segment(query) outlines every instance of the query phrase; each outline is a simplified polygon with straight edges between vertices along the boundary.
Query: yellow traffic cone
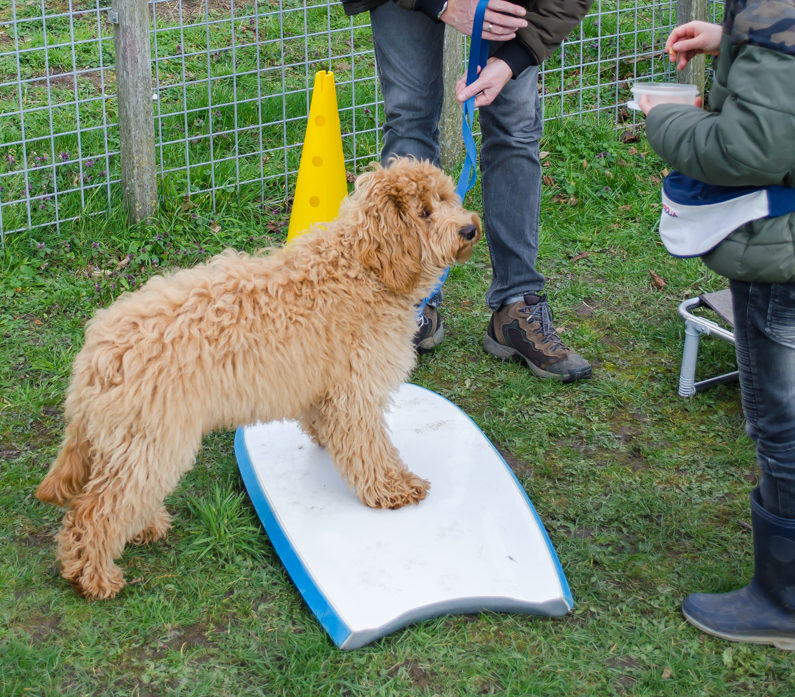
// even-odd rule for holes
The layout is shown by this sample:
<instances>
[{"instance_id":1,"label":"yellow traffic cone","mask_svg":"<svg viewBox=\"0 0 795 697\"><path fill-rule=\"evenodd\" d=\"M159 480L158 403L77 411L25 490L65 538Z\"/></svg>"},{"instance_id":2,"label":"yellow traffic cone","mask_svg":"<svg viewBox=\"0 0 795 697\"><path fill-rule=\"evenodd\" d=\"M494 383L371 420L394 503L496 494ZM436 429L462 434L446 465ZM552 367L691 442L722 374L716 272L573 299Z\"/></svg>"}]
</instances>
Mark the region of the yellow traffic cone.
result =
<instances>
[{"instance_id":1,"label":"yellow traffic cone","mask_svg":"<svg viewBox=\"0 0 795 697\"><path fill-rule=\"evenodd\" d=\"M300 161L295 193L286 243L306 233L313 224L333 220L337 215L341 201L347 194L347 186L339 116L333 71L318 71L315 76L306 134Z\"/></svg>"}]
</instances>

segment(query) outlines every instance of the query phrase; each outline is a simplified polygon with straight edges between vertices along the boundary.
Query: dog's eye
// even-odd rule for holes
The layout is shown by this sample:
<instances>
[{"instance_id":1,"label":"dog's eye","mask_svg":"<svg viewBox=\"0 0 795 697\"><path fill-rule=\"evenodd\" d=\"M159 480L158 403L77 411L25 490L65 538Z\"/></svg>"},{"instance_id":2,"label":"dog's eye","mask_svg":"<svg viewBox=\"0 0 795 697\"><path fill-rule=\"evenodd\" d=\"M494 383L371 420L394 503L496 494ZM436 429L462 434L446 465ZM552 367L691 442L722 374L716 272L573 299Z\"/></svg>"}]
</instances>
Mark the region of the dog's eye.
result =
<instances>
[{"instance_id":1,"label":"dog's eye","mask_svg":"<svg viewBox=\"0 0 795 697\"><path fill-rule=\"evenodd\" d=\"M424 207L420 212L419 214L421 218L426 219L430 217L432 213L432 212L429 207Z\"/></svg>"}]
</instances>

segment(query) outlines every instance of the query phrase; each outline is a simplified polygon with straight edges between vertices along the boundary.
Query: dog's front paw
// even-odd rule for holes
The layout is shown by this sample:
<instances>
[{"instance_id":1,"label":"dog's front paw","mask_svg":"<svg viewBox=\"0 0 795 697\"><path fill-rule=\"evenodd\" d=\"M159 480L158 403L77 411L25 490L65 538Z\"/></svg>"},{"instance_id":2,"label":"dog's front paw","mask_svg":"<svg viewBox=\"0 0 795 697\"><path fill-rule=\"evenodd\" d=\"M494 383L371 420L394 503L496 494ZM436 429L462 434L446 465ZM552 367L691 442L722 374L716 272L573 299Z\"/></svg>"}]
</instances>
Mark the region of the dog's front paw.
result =
<instances>
[{"instance_id":1,"label":"dog's front paw","mask_svg":"<svg viewBox=\"0 0 795 697\"><path fill-rule=\"evenodd\" d=\"M315 425L314 421L307 419L301 419L300 424L303 431L316 445L322 448L326 448L326 441L321 437L319 432Z\"/></svg>"},{"instance_id":2,"label":"dog's front paw","mask_svg":"<svg viewBox=\"0 0 795 697\"><path fill-rule=\"evenodd\" d=\"M425 498L430 487L430 483L407 470L405 471L390 473L388 477L375 482L372 488L366 492L360 492L360 499L367 505L374 508L396 509L411 504L416 504Z\"/></svg>"},{"instance_id":3,"label":"dog's front paw","mask_svg":"<svg viewBox=\"0 0 795 697\"><path fill-rule=\"evenodd\" d=\"M161 507L158 511L144 528L130 539L130 542L136 545L142 545L156 541L165 537L171 526L171 516L165 508Z\"/></svg>"}]
</instances>

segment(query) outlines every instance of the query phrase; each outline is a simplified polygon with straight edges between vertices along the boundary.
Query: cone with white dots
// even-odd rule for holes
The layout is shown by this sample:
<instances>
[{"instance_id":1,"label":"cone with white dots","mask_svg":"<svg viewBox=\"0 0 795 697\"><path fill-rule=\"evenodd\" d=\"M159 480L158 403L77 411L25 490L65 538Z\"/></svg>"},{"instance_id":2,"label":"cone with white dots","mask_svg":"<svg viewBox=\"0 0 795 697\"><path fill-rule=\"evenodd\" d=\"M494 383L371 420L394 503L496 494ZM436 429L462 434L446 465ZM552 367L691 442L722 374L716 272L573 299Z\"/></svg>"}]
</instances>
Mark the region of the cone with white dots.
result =
<instances>
[{"instance_id":1,"label":"cone with white dots","mask_svg":"<svg viewBox=\"0 0 795 697\"><path fill-rule=\"evenodd\" d=\"M333 71L318 71L315 76L306 134L301 156L287 238L287 243L309 231L312 225L332 220L337 216L342 199L347 195L347 186L339 116Z\"/></svg>"}]
</instances>

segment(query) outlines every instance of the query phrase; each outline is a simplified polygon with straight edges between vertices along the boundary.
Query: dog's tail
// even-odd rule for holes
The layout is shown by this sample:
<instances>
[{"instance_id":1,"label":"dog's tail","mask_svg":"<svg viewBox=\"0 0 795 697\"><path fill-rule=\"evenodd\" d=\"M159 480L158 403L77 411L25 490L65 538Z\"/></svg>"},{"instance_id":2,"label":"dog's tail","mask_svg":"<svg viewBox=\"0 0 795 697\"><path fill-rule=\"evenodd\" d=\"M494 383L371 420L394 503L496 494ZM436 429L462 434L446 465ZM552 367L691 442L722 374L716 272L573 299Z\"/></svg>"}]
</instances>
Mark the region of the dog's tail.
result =
<instances>
[{"instance_id":1,"label":"dog's tail","mask_svg":"<svg viewBox=\"0 0 795 697\"><path fill-rule=\"evenodd\" d=\"M35 494L41 501L59 506L66 506L82 489L90 474L90 444L83 436L79 427L74 421L67 426L64 441L58 454L49 471L37 488Z\"/></svg>"}]
</instances>

